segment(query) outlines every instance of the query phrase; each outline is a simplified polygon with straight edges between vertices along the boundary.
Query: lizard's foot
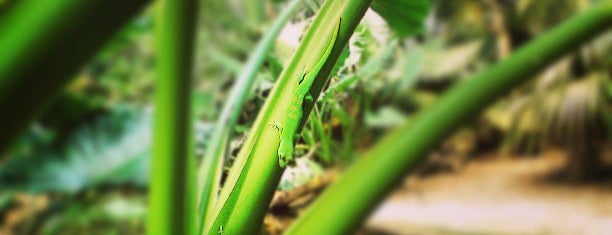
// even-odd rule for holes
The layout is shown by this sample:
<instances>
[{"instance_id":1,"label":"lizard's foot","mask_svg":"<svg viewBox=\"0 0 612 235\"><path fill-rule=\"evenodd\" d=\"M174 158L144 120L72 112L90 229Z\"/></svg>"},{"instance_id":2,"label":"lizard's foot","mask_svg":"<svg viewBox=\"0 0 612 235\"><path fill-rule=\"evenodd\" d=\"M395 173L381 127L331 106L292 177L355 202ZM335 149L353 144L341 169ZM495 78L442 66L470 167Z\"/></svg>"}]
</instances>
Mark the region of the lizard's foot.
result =
<instances>
[{"instance_id":1,"label":"lizard's foot","mask_svg":"<svg viewBox=\"0 0 612 235\"><path fill-rule=\"evenodd\" d=\"M308 102L312 102L313 100L313 96L309 93L307 93L304 98L306 102L307 101Z\"/></svg>"},{"instance_id":2,"label":"lizard's foot","mask_svg":"<svg viewBox=\"0 0 612 235\"><path fill-rule=\"evenodd\" d=\"M276 121L272 121L269 125L273 128L277 130L280 134L281 133L283 132L283 128L281 124L279 123L281 122Z\"/></svg>"},{"instance_id":3,"label":"lizard's foot","mask_svg":"<svg viewBox=\"0 0 612 235\"><path fill-rule=\"evenodd\" d=\"M284 158L280 156L279 157L279 166L282 168L284 168L288 166L294 166L295 164L295 160L290 158Z\"/></svg>"},{"instance_id":4,"label":"lizard's foot","mask_svg":"<svg viewBox=\"0 0 612 235\"><path fill-rule=\"evenodd\" d=\"M287 164L283 159L282 160L280 156L279 159L279 165L281 168L285 168L287 165Z\"/></svg>"},{"instance_id":5,"label":"lizard's foot","mask_svg":"<svg viewBox=\"0 0 612 235\"><path fill-rule=\"evenodd\" d=\"M293 152L293 143L289 142L285 142L281 141L278 151L278 155L279 167L284 168L288 165L294 165Z\"/></svg>"}]
</instances>

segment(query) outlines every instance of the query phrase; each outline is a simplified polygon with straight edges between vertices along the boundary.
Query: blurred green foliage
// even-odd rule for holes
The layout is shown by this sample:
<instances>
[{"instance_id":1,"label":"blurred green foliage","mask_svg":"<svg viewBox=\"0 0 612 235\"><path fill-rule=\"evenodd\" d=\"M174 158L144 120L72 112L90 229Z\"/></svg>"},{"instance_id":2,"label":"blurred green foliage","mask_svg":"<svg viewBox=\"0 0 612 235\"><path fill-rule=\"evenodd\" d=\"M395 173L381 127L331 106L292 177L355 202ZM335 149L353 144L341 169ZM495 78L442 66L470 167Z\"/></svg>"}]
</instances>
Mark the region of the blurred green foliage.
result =
<instances>
[{"instance_id":1,"label":"blurred green foliage","mask_svg":"<svg viewBox=\"0 0 612 235\"><path fill-rule=\"evenodd\" d=\"M42 144L28 154L12 156L0 166L0 191L23 191L35 193L50 192L61 192L73 194L85 189L108 184L124 184L128 183L142 187L146 186L148 182L148 156L150 152L150 114L128 110L117 109L108 114L100 116L93 121L78 128L60 145ZM33 133L29 134L31 139L44 138L43 134Z\"/></svg>"},{"instance_id":2,"label":"blurred green foliage","mask_svg":"<svg viewBox=\"0 0 612 235\"><path fill-rule=\"evenodd\" d=\"M374 2L373 8L380 16L370 11L358 27L333 72L302 133L302 139L297 148L299 155L308 155L307 163L294 174L283 177L279 189L288 190L299 186L322 171L323 167L346 166L361 152L373 144L388 130L410 121L415 112L425 108L450 86L498 61L526 41L592 4L593 0L538 1L534 0L505 1L501 0L472 1L468 0L446 1L432 0L425 28L414 30L413 16L395 12L409 6L423 7L423 1L402 1L398 4L383 0ZM56 193L77 196L50 216L39 234L68 234L86 230L91 234L130 234L142 232L144 190L129 196L102 191L86 200L78 195L89 190L96 191L104 187L119 188L125 184L146 187L150 141L150 115L145 110L152 102L154 75L153 21L151 10L147 10L127 26L77 75L75 80L12 148L8 160L0 164L0 208L11 203L12 192ZM609 109L612 38L609 32L554 65L535 79L489 109L474 125L473 131L491 130L501 136L491 141L489 134L475 137L476 144L494 142L494 148L503 147L509 151L533 153L546 146L581 142L609 140L610 133L604 133L592 139L584 133L593 133L593 129L611 131L612 127ZM262 7L247 14L247 5L235 4L231 1L202 1L199 21L195 71L196 76L194 105L199 121L204 123L214 120L237 74L265 27L250 20L260 14L272 19L283 5L282 1L263 1ZM268 93L301 36L290 36L291 32L302 33L321 1L308 1L287 28L261 70L253 92L244 107L235 133L242 134L249 128ZM110 213L107 209L117 202L133 212ZM0 15L9 8L14 1L0 1ZM236 151L241 142L242 136L237 135L230 150ZM198 144L205 147L205 126ZM573 140L568 133L583 133ZM401 37L418 32L415 38Z\"/></svg>"}]
</instances>

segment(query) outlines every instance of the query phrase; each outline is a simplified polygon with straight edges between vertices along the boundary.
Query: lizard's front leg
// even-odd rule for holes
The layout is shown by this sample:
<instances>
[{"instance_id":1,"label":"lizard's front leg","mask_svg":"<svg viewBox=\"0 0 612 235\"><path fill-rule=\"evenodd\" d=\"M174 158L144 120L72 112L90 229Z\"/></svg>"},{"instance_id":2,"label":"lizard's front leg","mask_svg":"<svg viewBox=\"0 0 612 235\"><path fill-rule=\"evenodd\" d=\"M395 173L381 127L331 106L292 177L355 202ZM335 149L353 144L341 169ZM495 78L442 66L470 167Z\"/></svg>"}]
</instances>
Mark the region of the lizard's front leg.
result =
<instances>
[{"instance_id":1,"label":"lizard's front leg","mask_svg":"<svg viewBox=\"0 0 612 235\"><path fill-rule=\"evenodd\" d=\"M279 132L279 134L282 134L283 130L283 128L280 122L279 122L275 120L271 122L270 121L269 126L273 128Z\"/></svg>"}]
</instances>

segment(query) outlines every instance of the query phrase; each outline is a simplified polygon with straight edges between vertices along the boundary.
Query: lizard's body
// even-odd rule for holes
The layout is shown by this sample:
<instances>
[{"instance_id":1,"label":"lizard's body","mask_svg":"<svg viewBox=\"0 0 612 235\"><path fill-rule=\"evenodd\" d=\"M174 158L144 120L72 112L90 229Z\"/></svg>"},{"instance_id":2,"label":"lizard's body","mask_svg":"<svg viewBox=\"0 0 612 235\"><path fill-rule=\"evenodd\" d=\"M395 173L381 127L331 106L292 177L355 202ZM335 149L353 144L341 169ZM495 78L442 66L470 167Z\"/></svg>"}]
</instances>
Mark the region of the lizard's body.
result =
<instances>
[{"instance_id":1,"label":"lizard's body","mask_svg":"<svg viewBox=\"0 0 612 235\"><path fill-rule=\"evenodd\" d=\"M294 162L293 152L294 148L293 144L296 136L298 127L303 115L302 105L305 99L310 101L312 98L309 93L310 89L321 69L327 60L334 46L339 31L340 19L339 20L332 32L332 34L326 50L321 58L310 71L303 70L299 73L297 86L291 99L291 104L287 112L285 121L286 125L282 127L277 123L272 123L281 133L281 141L278 149L279 165L284 168L285 166L293 164Z\"/></svg>"}]
</instances>

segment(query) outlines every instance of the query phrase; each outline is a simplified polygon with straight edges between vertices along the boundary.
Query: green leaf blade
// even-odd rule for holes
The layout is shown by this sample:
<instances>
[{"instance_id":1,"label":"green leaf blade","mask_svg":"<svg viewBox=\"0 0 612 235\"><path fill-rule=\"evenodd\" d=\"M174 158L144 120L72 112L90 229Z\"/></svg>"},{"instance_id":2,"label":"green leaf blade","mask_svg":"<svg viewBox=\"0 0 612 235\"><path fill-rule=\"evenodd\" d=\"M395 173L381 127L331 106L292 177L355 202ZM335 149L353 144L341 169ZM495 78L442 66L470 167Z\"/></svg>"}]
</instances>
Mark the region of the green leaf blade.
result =
<instances>
[{"instance_id":1,"label":"green leaf blade","mask_svg":"<svg viewBox=\"0 0 612 235\"><path fill-rule=\"evenodd\" d=\"M399 37L408 37L419 33L424 30L424 23L430 7L429 0L376 0L371 3L371 8L381 16ZM401 11L404 9L409 9L406 11Z\"/></svg>"}]
</instances>

